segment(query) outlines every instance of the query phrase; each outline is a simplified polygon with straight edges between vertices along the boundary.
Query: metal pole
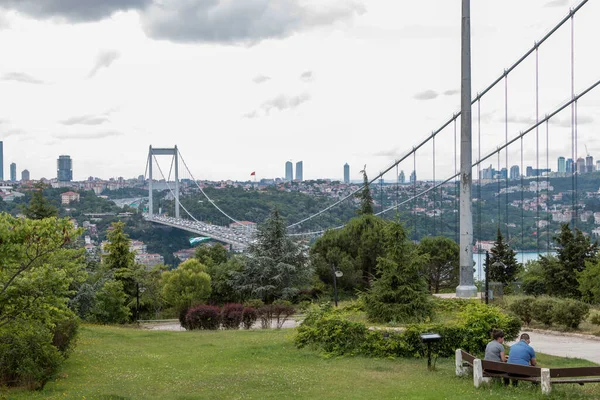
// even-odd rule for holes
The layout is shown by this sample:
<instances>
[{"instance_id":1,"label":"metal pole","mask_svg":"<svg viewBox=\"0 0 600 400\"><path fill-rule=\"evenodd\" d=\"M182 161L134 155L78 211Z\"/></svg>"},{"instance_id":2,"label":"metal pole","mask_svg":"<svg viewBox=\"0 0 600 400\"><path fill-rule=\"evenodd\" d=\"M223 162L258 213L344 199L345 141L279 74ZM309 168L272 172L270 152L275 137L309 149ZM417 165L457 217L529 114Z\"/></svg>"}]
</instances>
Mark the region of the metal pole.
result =
<instances>
[{"instance_id":1,"label":"metal pole","mask_svg":"<svg viewBox=\"0 0 600 400\"><path fill-rule=\"evenodd\" d=\"M462 40L461 71L461 157L460 212L460 284L456 289L456 297L475 297L478 289L474 286L473 265L473 252L472 248L473 236L472 201L472 143L471 138L472 134L471 91L471 69L470 16L470 0L462 0Z\"/></svg>"},{"instance_id":2,"label":"metal pole","mask_svg":"<svg viewBox=\"0 0 600 400\"><path fill-rule=\"evenodd\" d=\"M337 288L337 284L336 280L337 280L335 272L335 268L333 264L332 265L333 280L334 286L334 302L336 307L338 307L338 297Z\"/></svg>"},{"instance_id":3,"label":"metal pole","mask_svg":"<svg viewBox=\"0 0 600 400\"><path fill-rule=\"evenodd\" d=\"M179 190L179 185L178 164L178 150L176 145L174 146L175 168L175 218L179 219L180 217L180 211Z\"/></svg>"},{"instance_id":4,"label":"metal pole","mask_svg":"<svg viewBox=\"0 0 600 400\"><path fill-rule=\"evenodd\" d=\"M153 154L152 151L152 147L150 144L149 148L148 159L148 170L149 174L148 193L149 198L148 213L149 217L152 217L153 213L153 190L152 179L153 181L152 172L153 159L152 161Z\"/></svg>"},{"instance_id":5,"label":"metal pole","mask_svg":"<svg viewBox=\"0 0 600 400\"><path fill-rule=\"evenodd\" d=\"M490 267L489 261L490 263L489 257L489 253L490 252L486 251L486 256L485 277L485 305L489 304L489 265Z\"/></svg>"}]
</instances>

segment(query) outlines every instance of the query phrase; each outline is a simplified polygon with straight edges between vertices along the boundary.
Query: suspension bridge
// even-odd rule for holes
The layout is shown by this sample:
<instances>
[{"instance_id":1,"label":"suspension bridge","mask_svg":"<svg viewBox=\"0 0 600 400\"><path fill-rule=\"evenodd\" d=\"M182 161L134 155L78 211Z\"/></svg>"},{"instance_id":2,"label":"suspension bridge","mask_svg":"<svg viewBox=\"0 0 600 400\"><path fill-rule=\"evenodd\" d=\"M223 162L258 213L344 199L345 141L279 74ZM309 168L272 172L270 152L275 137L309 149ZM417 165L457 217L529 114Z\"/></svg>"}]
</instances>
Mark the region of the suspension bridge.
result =
<instances>
[{"instance_id":1,"label":"suspension bridge","mask_svg":"<svg viewBox=\"0 0 600 400\"><path fill-rule=\"evenodd\" d=\"M470 42L470 2L463 0L461 108L420 142L411 147L367 183L376 190L378 181L396 182L395 195L385 205L383 185L377 215L405 213L404 223L415 232L426 228L428 235L453 236L461 248L461 281L456 294L466 297L472 296L475 289L472 268L474 244L483 242L483 228L491 223L516 245L523 246L534 234L537 252L551 249L552 225L557 221L556 213L550 212L553 202L550 179L557 176L568 179L570 186L565 192L571 203L559 209L562 220L576 227L584 207L583 196L579 188L581 176L591 171L580 163L579 142L594 136L589 130L590 114L600 111L600 61L594 55L598 49L576 47L576 30L579 19L600 37L600 28L596 21L600 13L600 0L582 0L527 49L517 61L507 67L487 86L473 97L471 93ZM180 159L186 173L208 202L236 226L243 226L234 216L237 210L223 210L206 193L190 171L178 148L154 148L150 146L146 167L149 192L149 208L144 217L151 222L178 228L220 241L242 250L254 241L254 231L210 224L194 217L180 202ZM153 204L153 164L158 166L160 175L175 203L174 216L155 215ZM354 198L361 186L319 211L287 226L289 234L313 236L341 226L330 226L303 232L303 225ZM171 186L171 170L166 177L157 161L157 156L171 156L174 179ZM410 185L401 185L400 177L405 169L412 172ZM484 198L490 183L496 188L493 200ZM560 157L569 156L571 168L561 167ZM558 171L551 173L550 159L558 161ZM576 64L576 54L585 62ZM417 180L417 173L427 179ZM592 73L583 74L583 67ZM496 208L491 214L490 207Z\"/></svg>"}]
</instances>

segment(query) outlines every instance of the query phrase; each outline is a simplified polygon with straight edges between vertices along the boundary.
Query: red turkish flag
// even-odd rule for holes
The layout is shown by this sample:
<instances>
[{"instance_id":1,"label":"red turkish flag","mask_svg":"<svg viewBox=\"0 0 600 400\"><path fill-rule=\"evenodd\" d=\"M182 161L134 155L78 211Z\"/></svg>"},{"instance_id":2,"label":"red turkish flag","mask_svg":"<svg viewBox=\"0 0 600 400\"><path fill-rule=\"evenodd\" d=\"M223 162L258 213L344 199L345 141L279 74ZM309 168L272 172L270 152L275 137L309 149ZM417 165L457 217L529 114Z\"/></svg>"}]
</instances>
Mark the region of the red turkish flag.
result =
<instances>
[{"instance_id":1,"label":"red turkish flag","mask_svg":"<svg viewBox=\"0 0 600 400\"><path fill-rule=\"evenodd\" d=\"M253 172L249 175L254 176L256 175L255 172Z\"/></svg>"}]
</instances>

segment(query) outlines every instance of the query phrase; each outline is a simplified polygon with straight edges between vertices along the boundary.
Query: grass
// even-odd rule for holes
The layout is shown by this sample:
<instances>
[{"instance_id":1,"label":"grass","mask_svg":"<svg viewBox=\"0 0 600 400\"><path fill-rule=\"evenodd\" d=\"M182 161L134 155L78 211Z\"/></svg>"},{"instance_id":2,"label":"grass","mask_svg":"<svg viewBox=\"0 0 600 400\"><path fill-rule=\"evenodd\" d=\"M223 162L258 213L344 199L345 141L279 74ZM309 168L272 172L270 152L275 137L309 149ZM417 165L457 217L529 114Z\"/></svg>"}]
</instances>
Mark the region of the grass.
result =
<instances>
[{"instance_id":1,"label":"grass","mask_svg":"<svg viewBox=\"0 0 600 400\"><path fill-rule=\"evenodd\" d=\"M438 359L436 371L428 371L424 359L374 359L358 357L326 358L311 350L297 350L292 342L293 330L222 331L208 332L165 332L113 327L83 326L76 350L59 372L57 380L48 383L42 391L32 392L20 390L0 391L0 398L23 399L279 399L283 397L293 399L533 399L539 398L562 399L600 399L600 386L556 385L551 397L542 397L540 388L522 383L518 388L497 386L474 389L471 378L455 378L453 359ZM586 361L538 355L539 362L546 366L574 366L593 365Z\"/></svg>"}]
</instances>

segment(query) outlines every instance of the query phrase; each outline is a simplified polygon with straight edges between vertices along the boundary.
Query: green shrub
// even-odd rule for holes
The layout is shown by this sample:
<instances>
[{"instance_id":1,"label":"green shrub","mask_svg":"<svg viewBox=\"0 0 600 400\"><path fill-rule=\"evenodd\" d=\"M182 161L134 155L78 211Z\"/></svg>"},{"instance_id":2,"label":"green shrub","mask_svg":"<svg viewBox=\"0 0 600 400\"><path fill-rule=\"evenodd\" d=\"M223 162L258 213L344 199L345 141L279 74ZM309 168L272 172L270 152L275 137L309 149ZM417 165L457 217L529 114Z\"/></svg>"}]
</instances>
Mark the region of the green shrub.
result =
<instances>
[{"instance_id":1,"label":"green shrub","mask_svg":"<svg viewBox=\"0 0 600 400\"><path fill-rule=\"evenodd\" d=\"M596 313L590 317L590 322L595 325L600 325L600 314Z\"/></svg>"},{"instance_id":2,"label":"green shrub","mask_svg":"<svg viewBox=\"0 0 600 400\"><path fill-rule=\"evenodd\" d=\"M525 324L529 325L533 318L533 308L532 306L535 300L533 297L526 297L522 298L519 298L515 300L510 304L509 309L511 311L521 319Z\"/></svg>"},{"instance_id":3,"label":"green shrub","mask_svg":"<svg viewBox=\"0 0 600 400\"><path fill-rule=\"evenodd\" d=\"M589 305L586 304L580 301L569 299L558 302L554 307L553 312L553 321L558 324L574 329L578 327L581 322L589 315Z\"/></svg>"},{"instance_id":4,"label":"green shrub","mask_svg":"<svg viewBox=\"0 0 600 400\"><path fill-rule=\"evenodd\" d=\"M64 357L68 356L74 347L79 327L79 323L78 319L75 315L71 314L60 320L56 324L53 330L53 336L52 343L61 353Z\"/></svg>"},{"instance_id":5,"label":"green shrub","mask_svg":"<svg viewBox=\"0 0 600 400\"><path fill-rule=\"evenodd\" d=\"M553 322L554 318L554 312L553 310L558 301L550 297L543 296L535 299L532 305L532 311L534 316L534 319L541 322L547 326L551 326Z\"/></svg>"},{"instance_id":6,"label":"green shrub","mask_svg":"<svg viewBox=\"0 0 600 400\"><path fill-rule=\"evenodd\" d=\"M258 319L258 311L255 309L251 307L244 307L242 314L242 322L244 329L250 329Z\"/></svg>"},{"instance_id":7,"label":"green shrub","mask_svg":"<svg viewBox=\"0 0 600 400\"><path fill-rule=\"evenodd\" d=\"M42 388L53 375L63 360L59 350L52 345L53 333L41 323L35 322L21 322L17 324L10 324L0 328L0 386L24 386L31 390Z\"/></svg>"},{"instance_id":8,"label":"green shrub","mask_svg":"<svg viewBox=\"0 0 600 400\"><path fill-rule=\"evenodd\" d=\"M276 321L277 329L281 329L286 320L296 312L295 308L292 306L291 302L284 300L276 300L273 304L273 317Z\"/></svg>"},{"instance_id":9,"label":"green shrub","mask_svg":"<svg viewBox=\"0 0 600 400\"><path fill-rule=\"evenodd\" d=\"M505 339L508 341L516 339L521 328L521 321L517 318L503 313L500 308L479 303L475 303L466 307L464 311L459 314L459 318L460 324L466 329L466 333L463 338L460 348L477 353L483 353L487 344L491 339L492 330L501 329L505 332Z\"/></svg>"},{"instance_id":10,"label":"green shrub","mask_svg":"<svg viewBox=\"0 0 600 400\"><path fill-rule=\"evenodd\" d=\"M259 309L260 307L264 306L264 302L260 299L251 299L243 303L245 307L250 307L255 309Z\"/></svg>"},{"instance_id":11,"label":"green shrub","mask_svg":"<svg viewBox=\"0 0 600 400\"><path fill-rule=\"evenodd\" d=\"M458 298L450 299L446 299L435 297L432 300L433 304L433 308L435 312L449 313L452 312L460 312L465 310L468 305L473 303L475 301L468 299L462 299Z\"/></svg>"}]
</instances>

